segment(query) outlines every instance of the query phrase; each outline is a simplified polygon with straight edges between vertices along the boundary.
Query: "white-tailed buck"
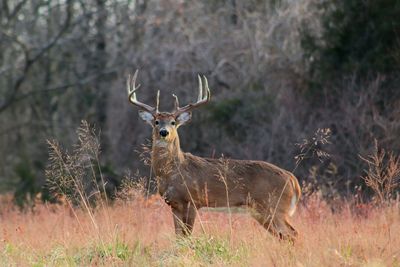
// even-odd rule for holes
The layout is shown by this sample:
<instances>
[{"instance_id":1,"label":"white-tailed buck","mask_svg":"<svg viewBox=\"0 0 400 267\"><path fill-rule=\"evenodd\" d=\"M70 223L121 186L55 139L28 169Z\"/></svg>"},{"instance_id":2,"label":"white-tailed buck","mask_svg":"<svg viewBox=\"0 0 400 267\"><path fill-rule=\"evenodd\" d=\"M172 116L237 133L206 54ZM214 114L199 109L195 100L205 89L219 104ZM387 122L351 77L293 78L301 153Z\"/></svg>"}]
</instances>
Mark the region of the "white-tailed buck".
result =
<instances>
[{"instance_id":1,"label":"white-tailed buck","mask_svg":"<svg viewBox=\"0 0 400 267\"><path fill-rule=\"evenodd\" d=\"M175 109L171 112L158 112L159 94L157 96L157 104L155 108L137 100L136 93L137 88L135 84L138 71L131 77L129 77L127 86L130 102L140 108L139 115L146 122L152 126L152 151L151 156L153 172L157 180L159 193L171 207L174 217L175 232L179 235L189 235L193 228L197 210L203 207L232 207L247 206L252 216L265 228L271 233L283 239L294 240L298 232L288 223L288 217L294 213L301 194L299 183L293 174L272 164L261 161L204 158L195 156L189 153L185 153L181 150L177 129L191 120L191 110L207 103L210 99L210 92L206 78L199 77L199 89L197 102L180 107L177 96L173 95L175 99Z\"/></svg>"}]
</instances>

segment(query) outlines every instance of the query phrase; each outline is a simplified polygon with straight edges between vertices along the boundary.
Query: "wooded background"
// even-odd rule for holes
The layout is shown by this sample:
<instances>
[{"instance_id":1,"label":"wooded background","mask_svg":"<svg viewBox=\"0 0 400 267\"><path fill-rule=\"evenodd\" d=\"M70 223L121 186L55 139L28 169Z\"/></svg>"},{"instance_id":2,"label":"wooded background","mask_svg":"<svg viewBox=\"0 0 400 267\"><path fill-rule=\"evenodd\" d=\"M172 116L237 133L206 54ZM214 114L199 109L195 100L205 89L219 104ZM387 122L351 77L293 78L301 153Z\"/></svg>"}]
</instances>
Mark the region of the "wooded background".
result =
<instances>
[{"instance_id":1,"label":"wooded background","mask_svg":"<svg viewBox=\"0 0 400 267\"><path fill-rule=\"evenodd\" d=\"M140 160L138 151L150 136L151 129L138 119L137 110L129 104L125 87L127 75L139 69L138 83L142 86L137 95L142 102L154 104L157 89L161 90L161 110L169 110L173 104L172 93L178 94L182 104L196 99L197 74L204 74L208 79L212 94L212 102L194 112L192 123L180 129L182 149L201 156L265 160L290 170L294 170L303 139L311 140L318 129L327 128L331 130L328 144L314 148L331 156L318 159L318 155L308 155L294 171L301 182L314 184L326 195L344 195L354 192L356 186L365 187L361 178L366 165L360 156L368 155L374 148L374 139L378 140L379 147L400 153L400 96L399 81L400 45L400 2L396 0L373 1L357 0L276 0L224 1L146 0L127 1L111 0L2 0L0 6L0 192L13 192L21 204L43 190L48 153L47 139L56 139L70 151L77 138L75 131L81 120L87 120L101 131L101 165L106 178L117 187L126 170L148 177L148 168Z\"/></svg>"}]
</instances>

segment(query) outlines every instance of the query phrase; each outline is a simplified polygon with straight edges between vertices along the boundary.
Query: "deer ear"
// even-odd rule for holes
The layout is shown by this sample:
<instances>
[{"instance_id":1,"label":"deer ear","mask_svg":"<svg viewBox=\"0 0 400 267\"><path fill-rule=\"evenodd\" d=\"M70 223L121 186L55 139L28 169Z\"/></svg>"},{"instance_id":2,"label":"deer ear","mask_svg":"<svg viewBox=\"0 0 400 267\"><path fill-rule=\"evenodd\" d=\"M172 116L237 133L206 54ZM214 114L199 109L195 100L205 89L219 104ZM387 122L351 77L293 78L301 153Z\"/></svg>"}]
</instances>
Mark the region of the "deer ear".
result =
<instances>
[{"instance_id":1,"label":"deer ear","mask_svg":"<svg viewBox=\"0 0 400 267\"><path fill-rule=\"evenodd\" d=\"M190 121L191 120L191 116L192 116L191 112L185 112L181 113L176 119L177 121L177 125L178 127Z\"/></svg>"},{"instance_id":2,"label":"deer ear","mask_svg":"<svg viewBox=\"0 0 400 267\"><path fill-rule=\"evenodd\" d=\"M146 111L140 110L139 113L140 118L152 126L153 126L154 117L151 113Z\"/></svg>"}]
</instances>

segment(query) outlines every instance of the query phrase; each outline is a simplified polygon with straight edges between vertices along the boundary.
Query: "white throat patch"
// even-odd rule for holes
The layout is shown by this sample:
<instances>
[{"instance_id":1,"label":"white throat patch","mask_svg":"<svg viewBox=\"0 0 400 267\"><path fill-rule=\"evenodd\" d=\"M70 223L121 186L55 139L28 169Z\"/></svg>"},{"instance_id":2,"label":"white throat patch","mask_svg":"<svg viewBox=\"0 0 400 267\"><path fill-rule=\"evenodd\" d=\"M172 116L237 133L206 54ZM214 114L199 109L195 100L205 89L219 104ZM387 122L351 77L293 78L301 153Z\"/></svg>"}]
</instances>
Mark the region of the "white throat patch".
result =
<instances>
[{"instance_id":1,"label":"white throat patch","mask_svg":"<svg viewBox=\"0 0 400 267\"><path fill-rule=\"evenodd\" d=\"M168 146L168 142L164 140L158 140L155 142L155 146L160 147L166 147Z\"/></svg>"}]
</instances>

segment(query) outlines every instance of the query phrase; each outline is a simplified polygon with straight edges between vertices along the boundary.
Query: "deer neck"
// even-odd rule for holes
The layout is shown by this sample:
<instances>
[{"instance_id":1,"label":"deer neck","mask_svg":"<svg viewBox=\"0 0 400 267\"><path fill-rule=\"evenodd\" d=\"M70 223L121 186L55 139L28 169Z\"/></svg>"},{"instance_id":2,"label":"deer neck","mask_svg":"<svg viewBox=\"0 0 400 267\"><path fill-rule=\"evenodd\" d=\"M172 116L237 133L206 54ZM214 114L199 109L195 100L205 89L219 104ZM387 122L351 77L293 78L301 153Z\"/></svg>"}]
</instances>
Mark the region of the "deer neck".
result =
<instances>
[{"instance_id":1,"label":"deer neck","mask_svg":"<svg viewBox=\"0 0 400 267\"><path fill-rule=\"evenodd\" d=\"M152 167L154 171L156 176L163 177L167 177L174 173L178 167L184 160L184 153L181 151L180 146L179 137L177 136L173 142L167 142L163 140L158 140L153 137L152 158Z\"/></svg>"}]
</instances>

